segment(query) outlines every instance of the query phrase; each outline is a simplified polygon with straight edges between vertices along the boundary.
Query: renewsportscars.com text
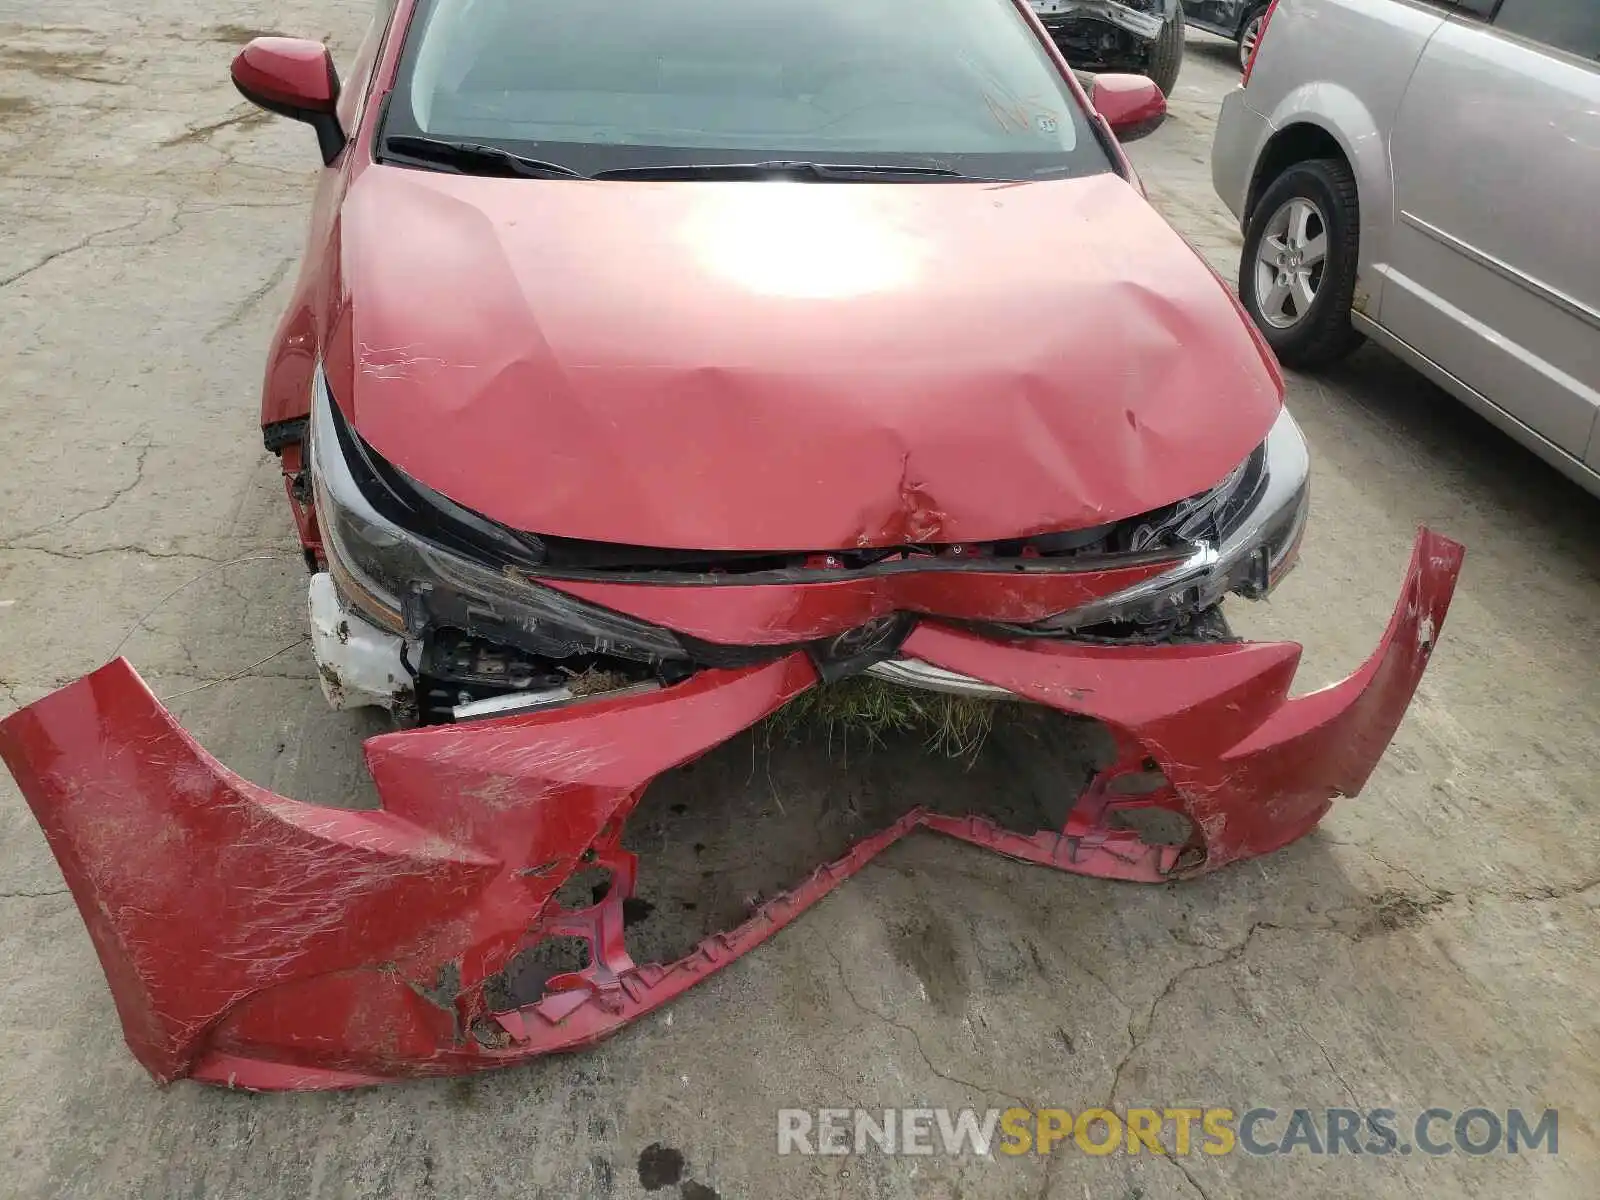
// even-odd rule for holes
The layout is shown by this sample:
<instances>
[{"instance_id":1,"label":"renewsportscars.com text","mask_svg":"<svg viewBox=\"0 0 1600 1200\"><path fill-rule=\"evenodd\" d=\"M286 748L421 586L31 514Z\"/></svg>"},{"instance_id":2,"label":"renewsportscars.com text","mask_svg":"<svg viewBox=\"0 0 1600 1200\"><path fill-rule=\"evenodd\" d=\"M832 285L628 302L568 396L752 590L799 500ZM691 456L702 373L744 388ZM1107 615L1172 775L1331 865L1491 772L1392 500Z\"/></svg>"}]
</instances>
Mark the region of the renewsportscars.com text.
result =
<instances>
[{"instance_id":1,"label":"renewsportscars.com text","mask_svg":"<svg viewBox=\"0 0 1600 1200\"><path fill-rule=\"evenodd\" d=\"M1391 1109L1303 1108L1282 1111L1272 1108L1188 1107L1066 1110L1062 1109L781 1109L777 1115L777 1147L779 1155L1043 1155L1067 1151L1096 1156L1122 1154L1283 1156L1292 1154L1351 1156L1559 1153L1559 1111L1529 1111L1476 1106L1458 1110L1436 1106L1406 1115Z\"/></svg>"}]
</instances>

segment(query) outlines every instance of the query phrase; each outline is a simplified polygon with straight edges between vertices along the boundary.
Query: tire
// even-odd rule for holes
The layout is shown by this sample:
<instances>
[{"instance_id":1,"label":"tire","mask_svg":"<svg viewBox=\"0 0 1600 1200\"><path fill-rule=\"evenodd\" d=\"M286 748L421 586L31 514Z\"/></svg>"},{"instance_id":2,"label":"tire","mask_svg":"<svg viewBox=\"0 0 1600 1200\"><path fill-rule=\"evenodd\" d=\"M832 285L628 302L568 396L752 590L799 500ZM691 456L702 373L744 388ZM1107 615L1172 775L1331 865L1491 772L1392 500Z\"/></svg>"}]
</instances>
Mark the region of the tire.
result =
<instances>
[{"instance_id":1,"label":"tire","mask_svg":"<svg viewBox=\"0 0 1600 1200\"><path fill-rule=\"evenodd\" d=\"M1330 365L1351 353L1366 340L1350 325L1359 251L1359 203L1356 183L1348 165L1341 159L1317 159L1293 164L1271 183L1254 206L1247 229L1239 274L1239 298L1285 367L1313 369ZM1318 259L1317 234L1323 238ZM1297 231L1297 218L1305 218Z\"/></svg>"},{"instance_id":2,"label":"tire","mask_svg":"<svg viewBox=\"0 0 1600 1200\"><path fill-rule=\"evenodd\" d=\"M1146 69L1147 73L1165 95L1170 96L1178 78L1183 59L1185 46L1185 22L1181 6L1165 24L1159 36L1149 49Z\"/></svg>"},{"instance_id":3,"label":"tire","mask_svg":"<svg viewBox=\"0 0 1600 1200\"><path fill-rule=\"evenodd\" d=\"M1264 4L1254 8L1249 12L1241 26L1237 40L1241 73L1248 67L1249 59L1255 43L1259 38L1260 28L1268 6Z\"/></svg>"}]
</instances>

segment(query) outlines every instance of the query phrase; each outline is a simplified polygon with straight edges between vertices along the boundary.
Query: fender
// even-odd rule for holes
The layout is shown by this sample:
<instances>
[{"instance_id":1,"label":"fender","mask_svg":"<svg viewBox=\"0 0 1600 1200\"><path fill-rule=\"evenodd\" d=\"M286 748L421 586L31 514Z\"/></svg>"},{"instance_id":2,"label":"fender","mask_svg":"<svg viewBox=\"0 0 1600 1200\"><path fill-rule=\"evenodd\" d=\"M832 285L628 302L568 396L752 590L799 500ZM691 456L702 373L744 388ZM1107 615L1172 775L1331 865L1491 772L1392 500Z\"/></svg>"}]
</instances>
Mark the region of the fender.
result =
<instances>
[{"instance_id":1,"label":"fender","mask_svg":"<svg viewBox=\"0 0 1600 1200\"><path fill-rule=\"evenodd\" d=\"M346 151L334 166L324 169L319 176L301 268L289 304L275 331L262 388L260 422L264 431L284 422L302 420L309 414L312 379L317 361L325 358L335 330L324 326L335 323L348 306L334 301L343 299L340 212L351 181L370 162L372 135L384 94L391 83L401 39L393 34L407 29L414 6L410 0L401 0L385 18L380 11L363 40L340 98L340 117L350 136ZM319 323L318 313L327 315L324 323Z\"/></svg>"},{"instance_id":2,"label":"fender","mask_svg":"<svg viewBox=\"0 0 1600 1200\"><path fill-rule=\"evenodd\" d=\"M1316 128L1336 141L1356 177L1360 209L1360 248L1357 291L1374 297L1388 256L1388 244L1393 217L1394 191L1389 161L1388 140L1359 96L1345 87L1325 81L1307 82L1290 93L1267 116L1274 131L1258 159L1256 177L1252 180L1250 196L1254 200L1270 181L1261 177L1262 167L1271 160L1272 146L1308 127Z\"/></svg>"}]
</instances>

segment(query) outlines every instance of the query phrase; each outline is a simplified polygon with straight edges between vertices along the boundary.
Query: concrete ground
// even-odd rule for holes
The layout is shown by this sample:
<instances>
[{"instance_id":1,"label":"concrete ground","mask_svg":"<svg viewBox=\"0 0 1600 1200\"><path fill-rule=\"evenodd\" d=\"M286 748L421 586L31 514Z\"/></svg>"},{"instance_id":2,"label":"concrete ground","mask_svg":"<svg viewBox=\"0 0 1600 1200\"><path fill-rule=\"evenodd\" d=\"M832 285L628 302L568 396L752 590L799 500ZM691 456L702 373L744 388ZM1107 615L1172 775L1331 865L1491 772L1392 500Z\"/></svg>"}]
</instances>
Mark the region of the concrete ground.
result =
<instances>
[{"instance_id":1,"label":"concrete ground","mask_svg":"<svg viewBox=\"0 0 1600 1200\"><path fill-rule=\"evenodd\" d=\"M1367 349L1325 379L1292 378L1291 403L1316 452L1316 513L1301 568L1269 603L1232 613L1246 633L1305 641L1305 687L1333 680L1359 663L1383 628L1419 521L1468 543L1469 563L1437 655L1407 721L1364 796L1338 806L1318 834L1283 853L1174 889L1121 886L1032 869L928 836L903 844L755 955L597 1050L487 1077L333 1096L260 1097L182 1085L159 1091L127 1055L96 959L52 859L8 778L0 783L0 1188L7 1196L570 1197L871 1197L1591 1197L1600 1193L1595 1113L1600 1110L1600 826L1593 818L1600 731L1600 505L1383 354ZM303 641L303 575L278 483L254 426L262 354L300 253L314 150L309 132L244 108L226 79L229 55L255 29L326 37L348 57L369 7L344 0L116 5L100 0L0 0L0 712L26 703L123 652L215 754L256 781L304 798L345 803L365 786L356 751L373 721L326 713ZM1054 1156L1047 1160L777 1158L774 1114L779 1107L1088 1105L1560 1109L1560 1155L1281 1159ZM1239 239L1208 185L1213 114L1236 77L1224 44L1194 36L1168 124L1134 150L1155 201L1230 278ZM923 764L903 745L866 759L784 749L775 765L841 796L899 788L905 803L958 796L975 776ZM705 776L703 806L749 803L748 780L725 754ZM973 768L997 789L1028 786L1024 754Z\"/></svg>"}]
</instances>

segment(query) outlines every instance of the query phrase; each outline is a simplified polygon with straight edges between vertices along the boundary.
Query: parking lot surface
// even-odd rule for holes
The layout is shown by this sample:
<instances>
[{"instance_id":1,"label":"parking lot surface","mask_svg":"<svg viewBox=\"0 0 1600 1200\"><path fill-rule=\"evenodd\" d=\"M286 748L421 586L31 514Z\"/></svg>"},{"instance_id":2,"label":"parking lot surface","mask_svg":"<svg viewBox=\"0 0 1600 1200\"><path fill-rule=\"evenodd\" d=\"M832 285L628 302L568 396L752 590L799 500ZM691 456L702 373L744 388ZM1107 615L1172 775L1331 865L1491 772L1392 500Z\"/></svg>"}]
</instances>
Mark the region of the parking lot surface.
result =
<instances>
[{"instance_id":1,"label":"parking lot surface","mask_svg":"<svg viewBox=\"0 0 1600 1200\"><path fill-rule=\"evenodd\" d=\"M1055 874L922 834L896 848L754 955L596 1050L490 1076L340 1095L250 1096L184 1084L158 1090L128 1055L93 950L48 850L8 777L0 784L0 1193L10 1196L619 1198L958 1197L1591 1197L1600 1193L1600 821L1595 820L1600 718L1600 505L1383 353L1367 348L1327 378L1291 378L1289 402L1314 448L1314 516L1301 567L1266 605L1230 605L1242 633L1305 642L1302 691L1355 668L1383 630L1419 522L1468 544L1468 565L1430 672L1390 752L1361 798L1338 804L1318 834L1282 853L1176 888L1141 888ZM255 417L264 347L297 269L315 156L310 132L244 106L227 79L229 57L255 31L326 37L346 61L371 11L364 2L113 5L92 0L0 0L0 713L125 653L208 749L253 781L305 799L351 804L368 796L358 745L381 721L326 711L303 634L305 573ZM1055 1154L1047 1157L778 1157L775 1116L780 1108L1097 1106L1561 1110L1559 1153L1255 1157ZM794 880L758 876L788 862L796 812L817 826L865 834L874 811L1050 786L1051 749L1000 736L971 771L929 762L914 744L879 750L739 741L667 785L689 812L643 831L663 844L706 843L705 892L739 900ZM1231 280L1240 238L1209 186L1208 150L1217 105L1237 79L1230 45L1195 34L1166 126L1132 150L1157 206Z\"/></svg>"}]
</instances>

